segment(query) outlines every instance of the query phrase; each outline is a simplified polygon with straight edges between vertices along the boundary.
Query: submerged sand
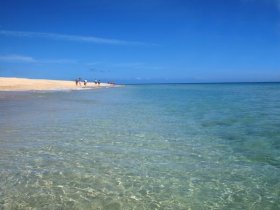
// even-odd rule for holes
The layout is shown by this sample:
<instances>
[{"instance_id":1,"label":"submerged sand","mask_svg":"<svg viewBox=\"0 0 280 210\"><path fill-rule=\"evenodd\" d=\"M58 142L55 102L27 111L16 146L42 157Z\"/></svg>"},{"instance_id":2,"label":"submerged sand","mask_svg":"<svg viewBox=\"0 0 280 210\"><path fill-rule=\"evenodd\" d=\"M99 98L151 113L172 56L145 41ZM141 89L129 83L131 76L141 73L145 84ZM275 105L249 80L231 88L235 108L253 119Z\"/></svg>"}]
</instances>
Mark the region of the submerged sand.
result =
<instances>
[{"instance_id":1,"label":"submerged sand","mask_svg":"<svg viewBox=\"0 0 280 210\"><path fill-rule=\"evenodd\" d=\"M0 91L19 91L40 90L81 90L91 88L107 87L111 87L115 86L107 83L95 84L93 83L95 82L88 82L86 86L85 87L82 81L81 85L76 86L75 81L52 80L40 79L15 78L0 77Z\"/></svg>"}]
</instances>

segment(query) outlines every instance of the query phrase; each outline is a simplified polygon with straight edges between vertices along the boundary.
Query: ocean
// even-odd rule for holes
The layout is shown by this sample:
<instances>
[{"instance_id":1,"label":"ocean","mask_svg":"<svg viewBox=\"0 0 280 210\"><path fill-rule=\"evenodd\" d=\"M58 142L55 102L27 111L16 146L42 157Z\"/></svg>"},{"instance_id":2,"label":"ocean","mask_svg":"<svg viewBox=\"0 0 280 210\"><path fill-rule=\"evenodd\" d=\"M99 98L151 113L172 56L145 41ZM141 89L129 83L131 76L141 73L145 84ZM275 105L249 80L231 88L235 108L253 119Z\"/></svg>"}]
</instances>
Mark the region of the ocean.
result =
<instances>
[{"instance_id":1,"label":"ocean","mask_svg":"<svg viewBox=\"0 0 280 210\"><path fill-rule=\"evenodd\" d=\"M177 84L155 85L128 85L124 87L79 91L0 92L0 209L82 209L131 210L156 209L160 210L241 209L263 210L280 209L280 83L244 83L242 84Z\"/></svg>"}]
</instances>

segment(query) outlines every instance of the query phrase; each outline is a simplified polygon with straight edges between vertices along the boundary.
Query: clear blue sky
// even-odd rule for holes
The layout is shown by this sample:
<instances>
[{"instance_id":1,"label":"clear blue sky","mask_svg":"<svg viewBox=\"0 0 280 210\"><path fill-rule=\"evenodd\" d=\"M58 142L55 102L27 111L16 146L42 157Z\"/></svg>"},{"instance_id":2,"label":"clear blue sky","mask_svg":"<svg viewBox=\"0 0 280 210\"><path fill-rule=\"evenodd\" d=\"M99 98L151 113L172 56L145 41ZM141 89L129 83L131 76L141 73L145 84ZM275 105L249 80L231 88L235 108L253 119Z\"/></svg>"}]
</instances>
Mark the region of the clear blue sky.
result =
<instances>
[{"instance_id":1,"label":"clear blue sky","mask_svg":"<svg viewBox=\"0 0 280 210\"><path fill-rule=\"evenodd\" d=\"M48 0L44 1L32 0L0 0L0 76L6 76L59 79L72 79L79 77L90 79L114 80L120 82L224 82L247 81L280 81L280 0L111 0Z\"/></svg>"}]
</instances>

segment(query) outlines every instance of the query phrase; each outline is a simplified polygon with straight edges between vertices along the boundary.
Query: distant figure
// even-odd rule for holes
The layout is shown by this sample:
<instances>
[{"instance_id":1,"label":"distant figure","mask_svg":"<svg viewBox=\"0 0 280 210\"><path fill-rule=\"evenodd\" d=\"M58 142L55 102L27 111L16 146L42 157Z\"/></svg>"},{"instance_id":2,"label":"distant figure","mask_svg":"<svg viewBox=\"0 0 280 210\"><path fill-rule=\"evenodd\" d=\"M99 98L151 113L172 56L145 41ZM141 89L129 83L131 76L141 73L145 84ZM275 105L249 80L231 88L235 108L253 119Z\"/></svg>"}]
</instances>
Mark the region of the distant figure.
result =
<instances>
[{"instance_id":1,"label":"distant figure","mask_svg":"<svg viewBox=\"0 0 280 210\"><path fill-rule=\"evenodd\" d=\"M116 83L113 81L108 81L108 84L113 85Z\"/></svg>"},{"instance_id":2,"label":"distant figure","mask_svg":"<svg viewBox=\"0 0 280 210\"><path fill-rule=\"evenodd\" d=\"M99 81L101 80L98 80L98 84L99 86L101 82Z\"/></svg>"},{"instance_id":3,"label":"distant figure","mask_svg":"<svg viewBox=\"0 0 280 210\"><path fill-rule=\"evenodd\" d=\"M76 87L78 85L79 81L77 78L75 81Z\"/></svg>"},{"instance_id":4,"label":"distant figure","mask_svg":"<svg viewBox=\"0 0 280 210\"><path fill-rule=\"evenodd\" d=\"M84 86L88 85L87 84L87 80L84 80Z\"/></svg>"},{"instance_id":5,"label":"distant figure","mask_svg":"<svg viewBox=\"0 0 280 210\"><path fill-rule=\"evenodd\" d=\"M95 82L96 85L98 83L96 79Z\"/></svg>"},{"instance_id":6,"label":"distant figure","mask_svg":"<svg viewBox=\"0 0 280 210\"><path fill-rule=\"evenodd\" d=\"M78 82L81 87L81 78L79 76L78 81Z\"/></svg>"}]
</instances>

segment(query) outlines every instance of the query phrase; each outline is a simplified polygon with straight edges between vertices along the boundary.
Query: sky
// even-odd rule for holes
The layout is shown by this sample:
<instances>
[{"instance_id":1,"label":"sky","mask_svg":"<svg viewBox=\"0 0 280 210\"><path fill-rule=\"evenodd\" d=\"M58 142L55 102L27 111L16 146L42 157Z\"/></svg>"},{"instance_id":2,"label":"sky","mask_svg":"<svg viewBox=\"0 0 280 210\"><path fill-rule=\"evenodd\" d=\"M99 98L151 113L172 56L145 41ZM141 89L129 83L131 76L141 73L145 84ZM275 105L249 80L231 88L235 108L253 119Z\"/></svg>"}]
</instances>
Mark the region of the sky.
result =
<instances>
[{"instance_id":1,"label":"sky","mask_svg":"<svg viewBox=\"0 0 280 210\"><path fill-rule=\"evenodd\" d=\"M257 82L280 81L280 0L117 0L50 0L46 1L30 0L0 0L0 77L15 77L38 78L73 80L78 77L90 80L99 79L103 81L113 81L121 83L217 82Z\"/></svg>"}]
</instances>

